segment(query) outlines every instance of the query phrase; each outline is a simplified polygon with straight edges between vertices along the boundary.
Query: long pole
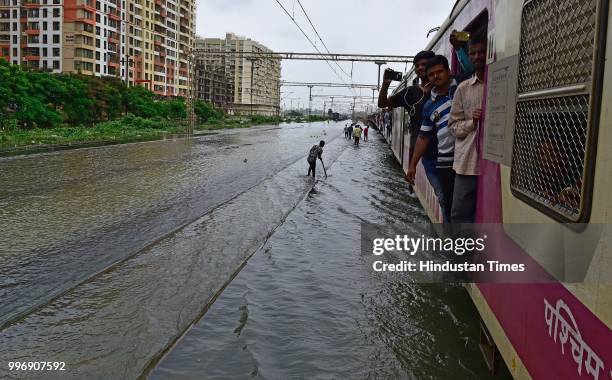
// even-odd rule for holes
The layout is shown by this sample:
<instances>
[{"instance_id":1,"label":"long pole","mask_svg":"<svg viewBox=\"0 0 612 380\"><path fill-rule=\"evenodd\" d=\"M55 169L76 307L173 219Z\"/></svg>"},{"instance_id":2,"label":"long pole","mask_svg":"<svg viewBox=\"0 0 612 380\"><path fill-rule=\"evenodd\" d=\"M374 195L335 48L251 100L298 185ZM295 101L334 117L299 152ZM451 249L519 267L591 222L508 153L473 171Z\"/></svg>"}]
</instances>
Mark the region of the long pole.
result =
<instances>
[{"instance_id":1,"label":"long pole","mask_svg":"<svg viewBox=\"0 0 612 380\"><path fill-rule=\"evenodd\" d=\"M193 83L194 81L192 76L193 72L193 67L192 62L194 58L192 53L190 52L188 60L188 74L187 78L188 82L188 105L187 109L188 113L188 126L187 135L192 136L194 132L195 127L194 106L194 85Z\"/></svg>"},{"instance_id":2,"label":"long pole","mask_svg":"<svg viewBox=\"0 0 612 380\"><path fill-rule=\"evenodd\" d=\"M254 65L257 60L257 58L248 57L247 60L251 62L251 70L250 89L250 114L253 115L253 89L254 69Z\"/></svg>"},{"instance_id":3,"label":"long pole","mask_svg":"<svg viewBox=\"0 0 612 380\"><path fill-rule=\"evenodd\" d=\"M374 62L377 66L378 64L378 79L377 90L380 90L380 74L381 66L387 63L388 62L380 61L376 61Z\"/></svg>"},{"instance_id":4,"label":"long pole","mask_svg":"<svg viewBox=\"0 0 612 380\"><path fill-rule=\"evenodd\" d=\"M308 116L312 115L311 114L312 102L312 90L313 86L311 85L307 87L309 87L309 103Z\"/></svg>"}]
</instances>

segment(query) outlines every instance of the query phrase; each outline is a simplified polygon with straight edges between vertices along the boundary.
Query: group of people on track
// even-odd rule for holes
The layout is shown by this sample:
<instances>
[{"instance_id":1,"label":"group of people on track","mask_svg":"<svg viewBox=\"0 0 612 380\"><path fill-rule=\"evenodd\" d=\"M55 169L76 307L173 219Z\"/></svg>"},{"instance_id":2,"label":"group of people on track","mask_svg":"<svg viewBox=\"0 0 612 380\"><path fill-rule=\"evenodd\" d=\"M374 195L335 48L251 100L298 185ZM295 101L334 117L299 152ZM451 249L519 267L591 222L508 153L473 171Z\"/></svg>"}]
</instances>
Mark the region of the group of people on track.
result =
<instances>
[{"instance_id":1,"label":"group of people on track","mask_svg":"<svg viewBox=\"0 0 612 380\"><path fill-rule=\"evenodd\" d=\"M354 140L354 145L358 145L363 135L363 141L368 141L369 126L361 127L361 125L356 122L350 124L346 124L344 128L344 132L345 138Z\"/></svg>"}]
</instances>

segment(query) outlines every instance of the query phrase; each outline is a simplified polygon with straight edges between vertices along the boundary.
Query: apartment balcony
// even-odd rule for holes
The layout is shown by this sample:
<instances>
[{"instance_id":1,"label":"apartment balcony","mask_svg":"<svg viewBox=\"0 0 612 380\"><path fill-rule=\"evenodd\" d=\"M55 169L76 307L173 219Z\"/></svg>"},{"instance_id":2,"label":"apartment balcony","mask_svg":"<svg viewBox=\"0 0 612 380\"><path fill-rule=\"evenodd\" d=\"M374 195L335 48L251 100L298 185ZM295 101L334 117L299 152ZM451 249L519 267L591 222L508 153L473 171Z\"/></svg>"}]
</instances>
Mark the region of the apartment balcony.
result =
<instances>
[{"instance_id":1,"label":"apartment balcony","mask_svg":"<svg viewBox=\"0 0 612 380\"><path fill-rule=\"evenodd\" d=\"M76 21L81 22L85 24L88 24L94 26L96 25L96 23L95 19L83 18L77 18ZM94 33L93 29L92 31L87 31L85 32Z\"/></svg>"},{"instance_id":2,"label":"apartment balcony","mask_svg":"<svg viewBox=\"0 0 612 380\"><path fill-rule=\"evenodd\" d=\"M41 32L40 29L27 29L23 32L27 35L30 36L36 35L40 35Z\"/></svg>"},{"instance_id":3,"label":"apartment balcony","mask_svg":"<svg viewBox=\"0 0 612 380\"><path fill-rule=\"evenodd\" d=\"M155 5L163 6L163 4L162 0L155 0Z\"/></svg>"},{"instance_id":4,"label":"apartment balcony","mask_svg":"<svg viewBox=\"0 0 612 380\"><path fill-rule=\"evenodd\" d=\"M112 32L108 35L108 42L112 44L118 44L119 42L119 37L118 33Z\"/></svg>"},{"instance_id":5,"label":"apartment balcony","mask_svg":"<svg viewBox=\"0 0 612 380\"><path fill-rule=\"evenodd\" d=\"M24 60L29 62L30 61L38 61L40 60L40 56L38 55L26 55L24 58Z\"/></svg>"},{"instance_id":6,"label":"apartment balcony","mask_svg":"<svg viewBox=\"0 0 612 380\"><path fill-rule=\"evenodd\" d=\"M78 9L83 9L88 11L94 13L97 11L93 2L89 0L84 0L76 4Z\"/></svg>"},{"instance_id":7,"label":"apartment balcony","mask_svg":"<svg viewBox=\"0 0 612 380\"><path fill-rule=\"evenodd\" d=\"M115 9L109 9L108 13L109 18L113 19L117 21L121 21L121 15L119 11Z\"/></svg>"},{"instance_id":8,"label":"apartment balcony","mask_svg":"<svg viewBox=\"0 0 612 380\"><path fill-rule=\"evenodd\" d=\"M39 0L24 0L26 1L22 1L21 6L28 9L35 9L40 8L41 4Z\"/></svg>"}]
</instances>

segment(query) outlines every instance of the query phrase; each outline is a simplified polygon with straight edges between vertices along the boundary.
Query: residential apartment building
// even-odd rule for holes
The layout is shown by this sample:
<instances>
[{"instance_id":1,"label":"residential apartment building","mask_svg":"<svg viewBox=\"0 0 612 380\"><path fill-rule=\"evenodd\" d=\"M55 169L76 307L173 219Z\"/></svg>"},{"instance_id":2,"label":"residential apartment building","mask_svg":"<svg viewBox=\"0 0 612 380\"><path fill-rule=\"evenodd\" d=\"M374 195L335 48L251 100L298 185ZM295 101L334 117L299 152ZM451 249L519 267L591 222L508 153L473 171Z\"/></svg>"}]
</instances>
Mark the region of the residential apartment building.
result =
<instances>
[{"instance_id":1,"label":"residential apartment building","mask_svg":"<svg viewBox=\"0 0 612 380\"><path fill-rule=\"evenodd\" d=\"M208 39L196 38L195 52L196 62L195 68L196 94L196 98L203 100L214 105L215 107L224 109L228 113L233 113L234 93L234 81L233 77L235 61L231 50L227 50L230 55L220 54L226 52L226 39Z\"/></svg>"},{"instance_id":2,"label":"residential apartment building","mask_svg":"<svg viewBox=\"0 0 612 380\"><path fill-rule=\"evenodd\" d=\"M221 99L227 99L228 105L227 109L229 113L242 114L277 115L280 109L280 84L281 68L280 59L273 59L261 57L252 60L248 53L252 52L273 52L258 42L227 32L225 39L208 38L204 39L198 38L196 42L196 59L197 63L196 76L197 94L199 98L214 103L216 98ZM224 86L220 81L225 81Z\"/></svg>"},{"instance_id":3,"label":"residential apartment building","mask_svg":"<svg viewBox=\"0 0 612 380\"><path fill-rule=\"evenodd\" d=\"M143 85L159 95L170 96L187 96L190 82L190 57L195 37L194 30L195 0L0 0L0 58L29 68L47 69L56 72L79 72L90 75L119 77L130 85Z\"/></svg>"}]
</instances>

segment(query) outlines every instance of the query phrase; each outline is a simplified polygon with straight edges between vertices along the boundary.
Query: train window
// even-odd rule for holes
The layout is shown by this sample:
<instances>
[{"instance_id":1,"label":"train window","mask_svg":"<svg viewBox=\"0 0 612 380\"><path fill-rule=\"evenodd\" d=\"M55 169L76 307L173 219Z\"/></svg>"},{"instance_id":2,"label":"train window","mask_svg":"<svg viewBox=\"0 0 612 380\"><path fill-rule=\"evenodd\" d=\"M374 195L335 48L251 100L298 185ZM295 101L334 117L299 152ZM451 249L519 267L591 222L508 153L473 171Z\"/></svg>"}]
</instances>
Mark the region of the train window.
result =
<instances>
[{"instance_id":1,"label":"train window","mask_svg":"<svg viewBox=\"0 0 612 380\"><path fill-rule=\"evenodd\" d=\"M601 69L598 45L603 42L603 27L597 16L602 14L603 0L526 0L522 14L519 68L518 99L511 171L511 190L517 197L550 216L562 222L586 222L589 215L592 190L596 134L600 103Z\"/></svg>"}]
</instances>

